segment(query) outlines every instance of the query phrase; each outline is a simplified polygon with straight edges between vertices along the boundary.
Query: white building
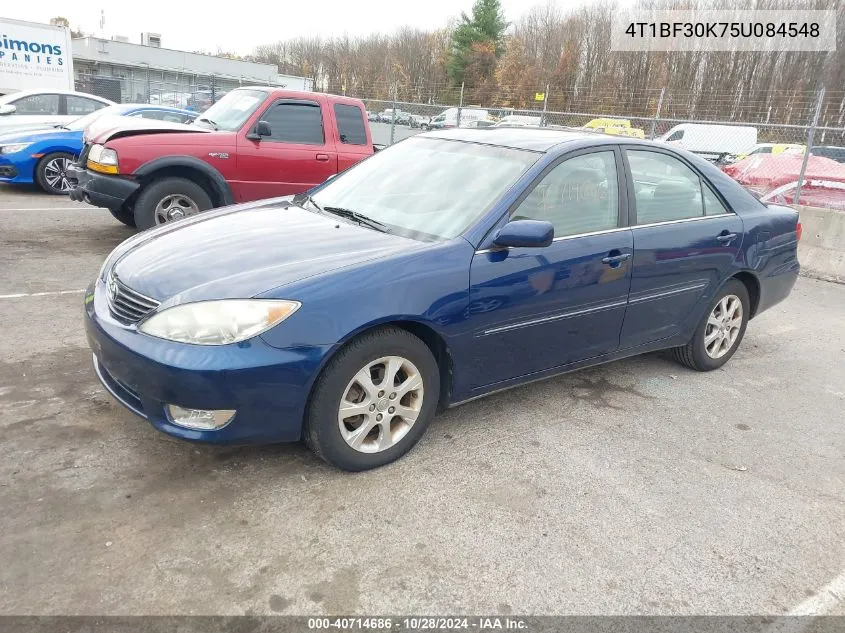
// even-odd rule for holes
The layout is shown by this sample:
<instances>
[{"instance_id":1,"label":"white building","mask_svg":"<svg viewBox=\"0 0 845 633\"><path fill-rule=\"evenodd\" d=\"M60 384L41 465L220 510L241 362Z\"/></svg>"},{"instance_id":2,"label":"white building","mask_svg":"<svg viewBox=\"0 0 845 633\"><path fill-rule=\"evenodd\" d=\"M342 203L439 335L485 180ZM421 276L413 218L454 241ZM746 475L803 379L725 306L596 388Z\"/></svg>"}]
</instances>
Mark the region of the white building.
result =
<instances>
[{"instance_id":1,"label":"white building","mask_svg":"<svg viewBox=\"0 0 845 633\"><path fill-rule=\"evenodd\" d=\"M269 85L299 90L309 90L313 88L311 79L279 74L276 65L266 64L162 48L159 34L146 33L140 38L147 45L130 43L123 37L116 37L110 40L93 37L78 38L71 41L76 90L97 94L121 102L149 102L184 107L193 106L201 110L227 91L242 85Z\"/></svg>"}]
</instances>

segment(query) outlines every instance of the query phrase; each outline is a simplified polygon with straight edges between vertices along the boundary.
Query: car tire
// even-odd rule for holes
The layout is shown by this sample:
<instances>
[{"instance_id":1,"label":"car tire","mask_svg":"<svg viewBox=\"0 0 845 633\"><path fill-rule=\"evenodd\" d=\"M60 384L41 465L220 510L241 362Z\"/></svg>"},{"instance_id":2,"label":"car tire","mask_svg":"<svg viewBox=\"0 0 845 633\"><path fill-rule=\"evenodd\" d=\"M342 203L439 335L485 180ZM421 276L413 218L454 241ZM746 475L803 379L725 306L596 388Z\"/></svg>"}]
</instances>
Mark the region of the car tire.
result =
<instances>
[{"instance_id":1,"label":"car tire","mask_svg":"<svg viewBox=\"0 0 845 633\"><path fill-rule=\"evenodd\" d=\"M109 209L109 210L113 217L121 222L127 226L132 227L136 227L136 223L133 210L129 209L122 208L117 210Z\"/></svg>"},{"instance_id":2,"label":"car tire","mask_svg":"<svg viewBox=\"0 0 845 633\"><path fill-rule=\"evenodd\" d=\"M67 195L71 188L65 174L65 170L68 165L74 161L74 155L69 153L61 152L55 152L46 155L40 159L36 167L35 172L36 181L39 187L48 194L57 195Z\"/></svg>"},{"instance_id":3,"label":"car tire","mask_svg":"<svg viewBox=\"0 0 845 633\"><path fill-rule=\"evenodd\" d=\"M316 455L330 464L347 471L362 471L386 465L407 453L418 441L435 415L440 393L440 374L437 362L426 344L414 335L398 327L386 326L366 333L352 340L335 355L320 374L311 393L305 421L304 436L306 443ZM356 415L356 409L348 408L350 415L344 416L341 410L342 401L349 407L360 407L363 413ZM357 380L362 376L370 376L368 390ZM395 377L391 385L386 384L388 370ZM412 414L406 417L399 411L408 411Z\"/></svg>"},{"instance_id":4,"label":"car tire","mask_svg":"<svg viewBox=\"0 0 845 633\"><path fill-rule=\"evenodd\" d=\"M183 218L210 209L214 206L210 197L206 190L198 184L188 179L175 177L166 177L152 182L142 189L134 205L134 218L136 226L141 230L145 230L161 224Z\"/></svg>"},{"instance_id":5,"label":"car tire","mask_svg":"<svg viewBox=\"0 0 845 633\"><path fill-rule=\"evenodd\" d=\"M734 354L740 345L745 333L750 313L750 302L748 292L744 284L736 279L731 279L722 287L708 306L691 340L686 345L672 349L675 360L697 371L711 371L722 367Z\"/></svg>"}]
</instances>

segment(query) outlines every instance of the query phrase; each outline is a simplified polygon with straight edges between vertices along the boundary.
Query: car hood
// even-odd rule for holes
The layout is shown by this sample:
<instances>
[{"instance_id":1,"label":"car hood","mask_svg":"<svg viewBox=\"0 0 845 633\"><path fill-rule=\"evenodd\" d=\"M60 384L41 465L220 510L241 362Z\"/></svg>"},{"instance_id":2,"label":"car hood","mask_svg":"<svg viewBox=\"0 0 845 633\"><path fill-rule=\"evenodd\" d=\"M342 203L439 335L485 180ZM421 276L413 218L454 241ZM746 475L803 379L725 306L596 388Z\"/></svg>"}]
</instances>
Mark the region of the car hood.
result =
<instances>
[{"instance_id":1,"label":"car hood","mask_svg":"<svg viewBox=\"0 0 845 633\"><path fill-rule=\"evenodd\" d=\"M253 205L241 205L211 212L152 230L138 236L113 265L114 274L131 289L169 305L204 300L231 298L248 298L303 279L367 261L424 247L425 243L380 232L292 205L285 198Z\"/></svg>"},{"instance_id":2,"label":"car hood","mask_svg":"<svg viewBox=\"0 0 845 633\"><path fill-rule=\"evenodd\" d=\"M86 141L101 144L113 139L128 136L164 133L208 133L214 130L193 125L136 117L128 117L116 115L101 116L94 120L85 132Z\"/></svg>"},{"instance_id":3,"label":"car hood","mask_svg":"<svg viewBox=\"0 0 845 633\"><path fill-rule=\"evenodd\" d=\"M0 130L0 144L21 143L30 143L44 140L73 139L81 138L81 131L76 131L59 128L43 128L32 130L23 131L17 130L12 132L8 132Z\"/></svg>"}]
</instances>

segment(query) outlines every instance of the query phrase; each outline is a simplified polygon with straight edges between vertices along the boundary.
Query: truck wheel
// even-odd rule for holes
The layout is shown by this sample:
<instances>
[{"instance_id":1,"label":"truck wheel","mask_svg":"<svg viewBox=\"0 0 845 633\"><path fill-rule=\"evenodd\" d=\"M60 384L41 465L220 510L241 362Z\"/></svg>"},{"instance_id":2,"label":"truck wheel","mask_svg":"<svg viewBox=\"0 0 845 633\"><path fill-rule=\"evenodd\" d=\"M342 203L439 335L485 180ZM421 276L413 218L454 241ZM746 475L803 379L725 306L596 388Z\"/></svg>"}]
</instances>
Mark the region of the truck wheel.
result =
<instances>
[{"instance_id":1,"label":"truck wheel","mask_svg":"<svg viewBox=\"0 0 845 633\"><path fill-rule=\"evenodd\" d=\"M131 209L127 210L127 209L122 208L117 210L109 209L110 213L118 220L122 223L130 227L136 227L136 223L133 211Z\"/></svg>"},{"instance_id":2,"label":"truck wheel","mask_svg":"<svg viewBox=\"0 0 845 633\"><path fill-rule=\"evenodd\" d=\"M142 231L158 225L188 217L209 209L214 206L207 192L199 185L187 179L175 177L166 177L152 182L143 189L137 199L134 206L134 218L136 226Z\"/></svg>"},{"instance_id":3,"label":"truck wheel","mask_svg":"<svg viewBox=\"0 0 845 633\"><path fill-rule=\"evenodd\" d=\"M36 180L41 189L47 193L57 195L68 194L71 188L66 175L66 169L75 158L71 153L58 152L47 154L42 158L37 165L35 172Z\"/></svg>"}]
</instances>

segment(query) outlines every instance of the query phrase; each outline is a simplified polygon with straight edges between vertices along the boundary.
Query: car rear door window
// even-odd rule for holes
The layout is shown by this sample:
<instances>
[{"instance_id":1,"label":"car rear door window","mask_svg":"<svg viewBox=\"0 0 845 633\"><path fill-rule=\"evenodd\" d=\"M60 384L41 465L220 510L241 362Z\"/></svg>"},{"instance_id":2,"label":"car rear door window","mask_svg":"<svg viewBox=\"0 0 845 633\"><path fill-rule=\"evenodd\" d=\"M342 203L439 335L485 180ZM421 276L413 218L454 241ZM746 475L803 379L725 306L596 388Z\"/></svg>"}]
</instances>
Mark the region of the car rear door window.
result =
<instances>
[{"instance_id":1,"label":"car rear door window","mask_svg":"<svg viewBox=\"0 0 845 633\"><path fill-rule=\"evenodd\" d=\"M554 225L556 238L618 228L618 186L615 156L614 151L600 151L574 157L564 161L547 173L513 213L512 219L528 219L549 221Z\"/></svg>"},{"instance_id":2,"label":"car rear door window","mask_svg":"<svg viewBox=\"0 0 845 633\"><path fill-rule=\"evenodd\" d=\"M68 115L82 116L88 114L104 107L106 104L93 99L72 95L66 95L66 106Z\"/></svg>"},{"instance_id":3,"label":"car rear door window","mask_svg":"<svg viewBox=\"0 0 845 633\"><path fill-rule=\"evenodd\" d=\"M361 109L355 106L342 104L334 104L334 111L338 126L340 137L340 141L345 144L360 145L367 145L366 130Z\"/></svg>"},{"instance_id":4,"label":"car rear door window","mask_svg":"<svg viewBox=\"0 0 845 633\"><path fill-rule=\"evenodd\" d=\"M11 102L16 108L16 114L25 115L59 115L59 94L37 94L24 97Z\"/></svg>"},{"instance_id":5,"label":"car rear door window","mask_svg":"<svg viewBox=\"0 0 845 633\"><path fill-rule=\"evenodd\" d=\"M320 106L316 103L303 101L285 101L272 105L261 118L269 124L271 133L267 140L287 143L320 145L324 144L324 136L322 115Z\"/></svg>"},{"instance_id":6,"label":"car rear door window","mask_svg":"<svg viewBox=\"0 0 845 633\"><path fill-rule=\"evenodd\" d=\"M628 150L627 155L634 189L637 225L674 221L705 216L705 195L709 194L711 198L708 214L722 213L727 212L712 192L695 171L678 159L667 154L652 151Z\"/></svg>"}]
</instances>

